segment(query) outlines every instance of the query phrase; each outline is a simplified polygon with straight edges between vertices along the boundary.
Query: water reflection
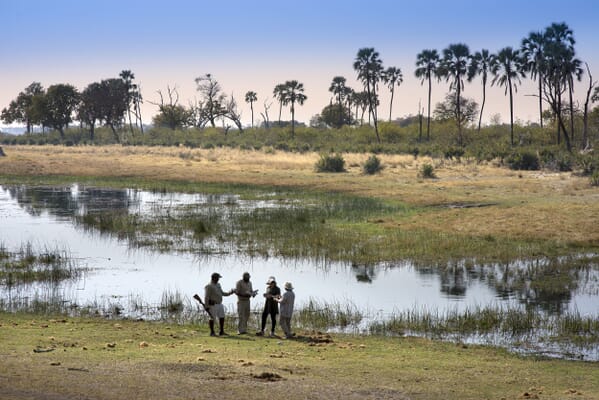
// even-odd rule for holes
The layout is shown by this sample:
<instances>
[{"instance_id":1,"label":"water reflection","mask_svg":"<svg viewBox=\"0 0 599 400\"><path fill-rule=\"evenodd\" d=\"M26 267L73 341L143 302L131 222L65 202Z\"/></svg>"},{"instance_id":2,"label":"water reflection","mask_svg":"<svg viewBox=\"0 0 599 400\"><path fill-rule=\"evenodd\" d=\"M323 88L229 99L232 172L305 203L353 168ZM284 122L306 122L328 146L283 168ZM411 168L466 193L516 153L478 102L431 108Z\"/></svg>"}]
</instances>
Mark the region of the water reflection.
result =
<instances>
[{"instance_id":1,"label":"water reflection","mask_svg":"<svg viewBox=\"0 0 599 400\"><path fill-rule=\"evenodd\" d=\"M389 263L382 265L366 265L352 264L348 267L338 263L331 263L324 259L283 259L266 254L251 253L252 245L237 247L227 241L226 234L206 242L211 223L224 223L236 212L259 209L263 216L289 204L261 200L241 201L236 195L219 195L156 193L127 189L105 189L75 185L60 187L36 187L20 185L0 188L7 195L0 199L0 208L11 199L31 217L51 216L60 221L78 222L85 230L65 240L68 247L83 237L95 234L98 229L82 216L115 213L127 217L146 218L158 215L162 222L170 216L192 208L209 210L203 212L213 218L203 220L201 226L196 224L185 231L164 233L158 240L182 243L187 240L189 247L198 249L211 247L210 252L194 252L207 260L202 264L215 265L214 257L221 257L225 254L248 254L260 264L301 265L299 269L308 275L315 274L326 265L327 275L333 270L336 275L349 273L353 275L359 291L368 292L364 285L373 286L373 290L388 286L392 292L405 290L405 282L386 282L384 271L403 269L410 265L420 278L409 283L422 286L434 284L438 289L436 303L460 301L471 304L493 301L518 302L524 307L536 308L549 313L561 313L574 307L578 310L588 308L575 302L577 297L590 298L595 302L599 296L588 293L597 288L597 261L594 255L581 255L576 258L520 260L502 264L481 265L468 260L443 266L420 265L416 263ZM137 231L127 233L117 232L115 237L128 240L130 247L134 241L145 240ZM331 281L332 293L349 293L347 283ZM11 225L10 215L5 215L0 243L7 240L7 228ZM390 303L382 309L396 308L398 296L385 296ZM34 228L38 237L44 237L46 228L40 225ZM348 297L360 297L354 291ZM119 242L108 246L124 246ZM338 285L345 286L342 291L337 289ZM228 227L225 233L236 227ZM50 228L46 234L52 235Z\"/></svg>"}]
</instances>

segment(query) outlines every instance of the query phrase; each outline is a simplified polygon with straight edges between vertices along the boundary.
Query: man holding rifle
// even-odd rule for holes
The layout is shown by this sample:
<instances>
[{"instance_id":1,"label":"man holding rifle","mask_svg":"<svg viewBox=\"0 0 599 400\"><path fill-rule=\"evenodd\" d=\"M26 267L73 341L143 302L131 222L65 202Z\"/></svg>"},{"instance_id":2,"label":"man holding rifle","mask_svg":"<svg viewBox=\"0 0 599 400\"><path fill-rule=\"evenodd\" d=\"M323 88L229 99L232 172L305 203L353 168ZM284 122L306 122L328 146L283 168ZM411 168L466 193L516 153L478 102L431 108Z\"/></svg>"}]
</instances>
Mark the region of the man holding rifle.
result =
<instances>
[{"instance_id":1,"label":"man holding rifle","mask_svg":"<svg viewBox=\"0 0 599 400\"><path fill-rule=\"evenodd\" d=\"M218 282L222 276L216 272L211 275L211 282L205 286L204 306L210 315L209 323L210 331L210 336L216 336L214 329L215 318L219 320L219 336L227 335L224 331L225 311L222 302L223 296L228 296L236 292L234 288L228 292L224 292Z\"/></svg>"}]
</instances>

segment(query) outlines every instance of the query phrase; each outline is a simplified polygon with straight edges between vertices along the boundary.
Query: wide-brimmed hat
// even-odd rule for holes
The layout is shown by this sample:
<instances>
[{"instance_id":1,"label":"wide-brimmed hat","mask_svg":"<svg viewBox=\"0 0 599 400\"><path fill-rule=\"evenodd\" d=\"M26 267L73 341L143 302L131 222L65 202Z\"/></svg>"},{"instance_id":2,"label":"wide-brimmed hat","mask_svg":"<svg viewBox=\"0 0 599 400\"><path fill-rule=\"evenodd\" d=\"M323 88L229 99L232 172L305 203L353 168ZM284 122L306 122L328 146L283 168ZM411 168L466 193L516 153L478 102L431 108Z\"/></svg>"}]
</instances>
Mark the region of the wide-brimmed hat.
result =
<instances>
[{"instance_id":1,"label":"wide-brimmed hat","mask_svg":"<svg viewBox=\"0 0 599 400\"><path fill-rule=\"evenodd\" d=\"M293 286L291 282L287 282L284 284L284 288L287 290L293 290Z\"/></svg>"},{"instance_id":2,"label":"wide-brimmed hat","mask_svg":"<svg viewBox=\"0 0 599 400\"><path fill-rule=\"evenodd\" d=\"M276 280L274 276L270 276L267 281L266 284L272 284L270 283L275 282L276 284Z\"/></svg>"}]
</instances>

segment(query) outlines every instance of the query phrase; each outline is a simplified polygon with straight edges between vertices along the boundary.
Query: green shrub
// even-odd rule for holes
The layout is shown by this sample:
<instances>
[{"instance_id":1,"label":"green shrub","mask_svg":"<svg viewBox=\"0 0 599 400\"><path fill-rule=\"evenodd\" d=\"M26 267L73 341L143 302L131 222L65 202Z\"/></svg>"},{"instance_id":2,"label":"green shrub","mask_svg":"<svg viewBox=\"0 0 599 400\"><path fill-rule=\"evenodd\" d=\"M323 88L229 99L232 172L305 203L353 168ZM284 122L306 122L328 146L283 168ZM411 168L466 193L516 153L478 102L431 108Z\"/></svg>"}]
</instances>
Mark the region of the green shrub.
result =
<instances>
[{"instance_id":1,"label":"green shrub","mask_svg":"<svg viewBox=\"0 0 599 400\"><path fill-rule=\"evenodd\" d=\"M594 171L590 178L591 187L592 186L599 186L599 170L595 170L597 171Z\"/></svg>"},{"instance_id":2,"label":"green shrub","mask_svg":"<svg viewBox=\"0 0 599 400\"><path fill-rule=\"evenodd\" d=\"M345 172L345 161L340 154L322 154L320 158L316 164L316 172Z\"/></svg>"},{"instance_id":3,"label":"green shrub","mask_svg":"<svg viewBox=\"0 0 599 400\"><path fill-rule=\"evenodd\" d=\"M539 158L536 153L530 151L522 150L513 152L509 155L506 161L510 168L514 170L538 170L540 165Z\"/></svg>"},{"instance_id":4,"label":"green shrub","mask_svg":"<svg viewBox=\"0 0 599 400\"><path fill-rule=\"evenodd\" d=\"M434 172L434 167L430 164L426 163L421 166L419 173L419 177L426 179L431 179L436 178L436 176Z\"/></svg>"},{"instance_id":5,"label":"green shrub","mask_svg":"<svg viewBox=\"0 0 599 400\"><path fill-rule=\"evenodd\" d=\"M363 172L366 174L372 175L379 172L383 169L380 159L375 155L371 155L365 163L364 162L363 168Z\"/></svg>"}]
</instances>

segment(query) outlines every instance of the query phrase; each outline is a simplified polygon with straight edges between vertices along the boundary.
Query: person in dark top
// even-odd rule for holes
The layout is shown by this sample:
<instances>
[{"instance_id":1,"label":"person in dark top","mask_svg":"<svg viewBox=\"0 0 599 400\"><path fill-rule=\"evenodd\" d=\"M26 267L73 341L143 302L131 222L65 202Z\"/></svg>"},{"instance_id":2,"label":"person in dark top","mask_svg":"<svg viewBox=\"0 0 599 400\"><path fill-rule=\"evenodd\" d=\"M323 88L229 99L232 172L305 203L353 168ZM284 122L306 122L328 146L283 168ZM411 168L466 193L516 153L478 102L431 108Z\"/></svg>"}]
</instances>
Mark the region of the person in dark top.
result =
<instances>
[{"instance_id":1,"label":"person in dark top","mask_svg":"<svg viewBox=\"0 0 599 400\"><path fill-rule=\"evenodd\" d=\"M267 282L267 286L266 290L264 294L265 300L264 310L262 316L261 331L256 334L259 336L263 336L268 316L270 315L271 321L271 331L270 335L271 337L275 336L276 318L279 311L277 299L281 296L281 291L276 282L275 278L271 276Z\"/></svg>"}]
</instances>

